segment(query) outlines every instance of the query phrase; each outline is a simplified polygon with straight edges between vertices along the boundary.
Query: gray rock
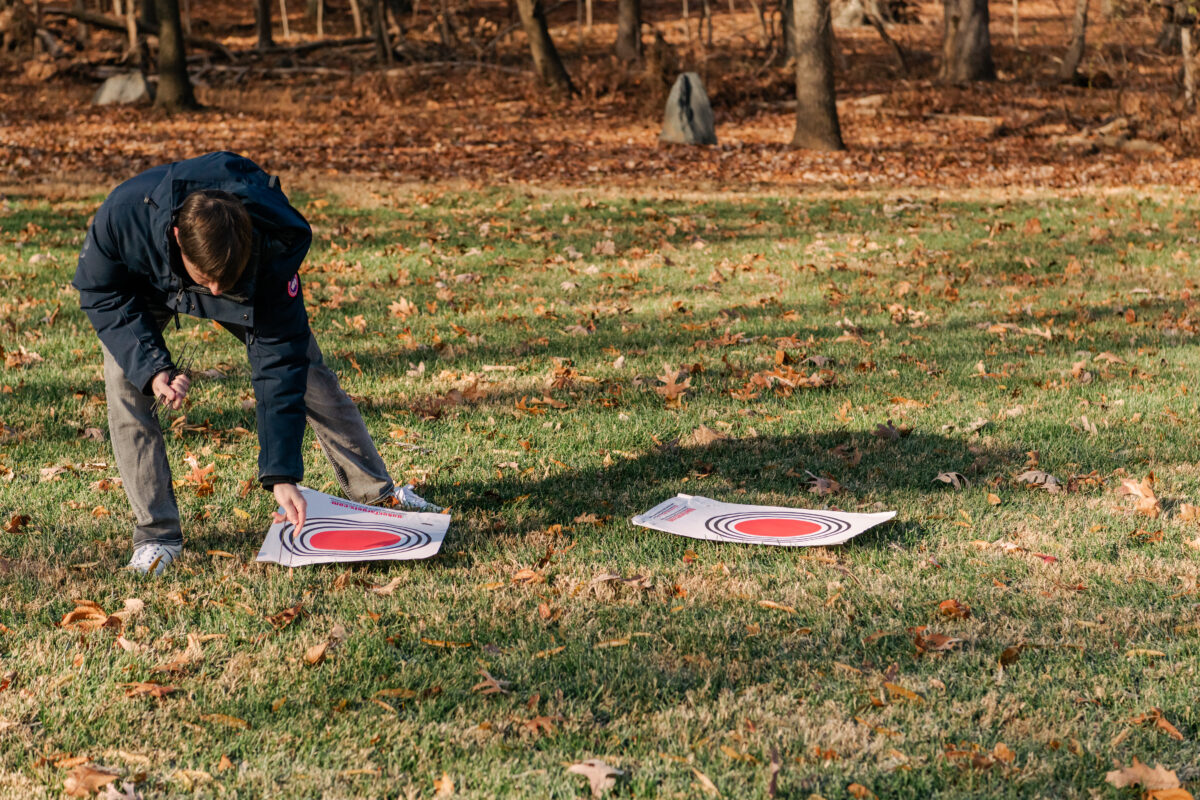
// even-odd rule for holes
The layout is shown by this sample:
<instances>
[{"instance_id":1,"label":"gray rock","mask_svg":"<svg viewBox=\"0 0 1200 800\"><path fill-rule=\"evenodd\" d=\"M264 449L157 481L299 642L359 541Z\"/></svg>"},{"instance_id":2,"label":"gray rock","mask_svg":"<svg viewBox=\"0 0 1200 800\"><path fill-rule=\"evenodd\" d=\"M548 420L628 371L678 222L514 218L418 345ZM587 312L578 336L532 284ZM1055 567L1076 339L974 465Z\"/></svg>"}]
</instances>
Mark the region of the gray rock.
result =
<instances>
[{"instance_id":1,"label":"gray rock","mask_svg":"<svg viewBox=\"0 0 1200 800\"><path fill-rule=\"evenodd\" d=\"M97 91L92 100L94 105L130 104L153 100L153 91L142 72L132 72L110 76Z\"/></svg>"},{"instance_id":2,"label":"gray rock","mask_svg":"<svg viewBox=\"0 0 1200 800\"><path fill-rule=\"evenodd\" d=\"M846 28L858 27L868 24L867 8L863 0L836 0L831 5L832 22L835 27Z\"/></svg>"},{"instance_id":3,"label":"gray rock","mask_svg":"<svg viewBox=\"0 0 1200 800\"><path fill-rule=\"evenodd\" d=\"M660 141L667 143L711 145L717 144L712 108L699 75L694 72L686 72L679 76L673 86L666 104L663 127Z\"/></svg>"}]
</instances>

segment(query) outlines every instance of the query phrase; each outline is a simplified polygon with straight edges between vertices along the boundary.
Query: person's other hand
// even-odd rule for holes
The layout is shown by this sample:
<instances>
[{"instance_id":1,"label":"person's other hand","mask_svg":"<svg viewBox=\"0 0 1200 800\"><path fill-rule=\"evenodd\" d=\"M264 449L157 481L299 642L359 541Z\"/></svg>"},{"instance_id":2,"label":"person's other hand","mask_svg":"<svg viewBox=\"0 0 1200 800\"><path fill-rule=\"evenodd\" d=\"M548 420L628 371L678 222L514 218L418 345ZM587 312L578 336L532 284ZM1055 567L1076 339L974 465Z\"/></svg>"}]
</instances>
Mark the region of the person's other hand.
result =
<instances>
[{"instance_id":1,"label":"person's other hand","mask_svg":"<svg viewBox=\"0 0 1200 800\"><path fill-rule=\"evenodd\" d=\"M183 372L177 373L172 380L170 370L164 370L153 377L152 384L152 390L155 396L159 398L161 403L174 410L180 410L190 387L190 379Z\"/></svg>"},{"instance_id":2,"label":"person's other hand","mask_svg":"<svg viewBox=\"0 0 1200 800\"><path fill-rule=\"evenodd\" d=\"M294 525L292 536L298 535L304 525L307 505L305 499L295 484L280 483L273 486L273 495L283 512L273 512L273 520L277 523L286 520Z\"/></svg>"}]
</instances>

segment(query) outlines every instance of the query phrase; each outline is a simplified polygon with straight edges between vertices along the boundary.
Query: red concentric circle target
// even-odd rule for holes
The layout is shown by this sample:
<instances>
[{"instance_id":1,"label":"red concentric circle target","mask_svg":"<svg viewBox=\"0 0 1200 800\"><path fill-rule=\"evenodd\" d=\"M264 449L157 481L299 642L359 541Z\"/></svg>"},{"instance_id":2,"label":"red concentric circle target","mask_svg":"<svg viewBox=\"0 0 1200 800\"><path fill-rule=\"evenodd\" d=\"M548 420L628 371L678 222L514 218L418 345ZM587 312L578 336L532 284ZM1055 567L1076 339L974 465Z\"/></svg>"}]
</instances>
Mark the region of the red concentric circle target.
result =
<instances>
[{"instance_id":1,"label":"red concentric circle target","mask_svg":"<svg viewBox=\"0 0 1200 800\"><path fill-rule=\"evenodd\" d=\"M297 556L335 556L351 560L355 558L396 555L425 546L433 539L428 533L388 522L373 521L371 528L348 527L345 521L332 518L315 517L306 521L299 535L293 535L294 527L288 522L279 535L283 549Z\"/></svg>"},{"instance_id":2,"label":"red concentric circle target","mask_svg":"<svg viewBox=\"0 0 1200 800\"><path fill-rule=\"evenodd\" d=\"M851 525L848 521L831 515L810 511L781 511L725 514L708 519L705 523L705 528L724 539L751 543L796 544L817 544L827 538L833 538L850 529Z\"/></svg>"}]
</instances>

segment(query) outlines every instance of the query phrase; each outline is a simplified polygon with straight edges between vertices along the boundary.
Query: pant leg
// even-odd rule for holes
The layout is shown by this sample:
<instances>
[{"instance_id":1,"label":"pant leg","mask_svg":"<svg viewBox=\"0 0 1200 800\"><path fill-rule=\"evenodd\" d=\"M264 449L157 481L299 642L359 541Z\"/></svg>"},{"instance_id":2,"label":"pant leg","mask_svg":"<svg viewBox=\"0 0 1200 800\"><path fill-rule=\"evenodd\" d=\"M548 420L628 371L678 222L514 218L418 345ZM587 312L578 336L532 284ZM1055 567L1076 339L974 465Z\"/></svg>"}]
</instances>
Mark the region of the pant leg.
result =
<instances>
[{"instance_id":1,"label":"pant leg","mask_svg":"<svg viewBox=\"0 0 1200 800\"><path fill-rule=\"evenodd\" d=\"M348 499L365 504L376 504L392 495L394 484L356 406L340 385L336 375L325 363L315 337L311 333L307 353L310 362L305 400L308 420L323 451L331 464L343 491Z\"/></svg>"},{"instance_id":2,"label":"pant leg","mask_svg":"<svg viewBox=\"0 0 1200 800\"><path fill-rule=\"evenodd\" d=\"M325 363L315 338L310 331L307 353L310 362L305 396L306 416L324 453L331 465L342 491L348 499L365 504L378 504L393 494L394 484L356 406L341 387L336 375ZM245 327L228 323L219 323L245 343L249 333Z\"/></svg>"},{"instance_id":3,"label":"pant leg","mask_svg":"<svg viewBox=\"0 0 1200 800\"><path fill-rule=\"evenodd\" d=\"M149 543L180 544L182 539L179 511L173 489L171 473L162 432L158 417L151 409L153 401L130 383L109 351L102 344L110 437L123 487L137 522L134 535L134 547Z\"/></svg>"}]
</instances>

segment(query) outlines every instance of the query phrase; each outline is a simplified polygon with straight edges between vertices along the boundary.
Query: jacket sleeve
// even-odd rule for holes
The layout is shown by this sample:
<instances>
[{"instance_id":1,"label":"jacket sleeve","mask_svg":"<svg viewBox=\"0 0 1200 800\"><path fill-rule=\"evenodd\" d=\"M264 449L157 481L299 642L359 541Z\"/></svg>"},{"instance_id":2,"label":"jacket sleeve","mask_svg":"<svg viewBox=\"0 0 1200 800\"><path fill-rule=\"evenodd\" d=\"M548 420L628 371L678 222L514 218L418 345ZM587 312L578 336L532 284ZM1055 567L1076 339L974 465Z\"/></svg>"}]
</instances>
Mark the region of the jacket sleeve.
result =
<instances>
[{"instance_id":1,"label":"jacket sleeve","mask_svg":"<svg viewBox=\"0 0 1200 800\"><path fill-rule=\"evenodd\" d=\"M273 277L256 292L254 331L248 340L248 353L257 405L257 422L260 446L259 461L259 481L268 489L279 483L300 483L304 474L302 443L306 421L305 395L310 361L308 353L311 335L298 277L294 279L294 297L289 289L289 281Z\"/></svg>"},{"instance_id":2,"label":"jacket sleeve","mask_svg":"<svg viewBox=\"0 0 1200 800\"><path fill-rule=\"evenodd\" d=\"M122 255L118 252L112 226L113 209L107 204L101 206L89 228L79 259L73 284L80 293L80 303L106 349L110 352L131 384L148 395L153 377L160 371L171 369L173 365L158 323L143 297L138 294L138 278L130 274Z\"/></svg>"}]
</instances>

